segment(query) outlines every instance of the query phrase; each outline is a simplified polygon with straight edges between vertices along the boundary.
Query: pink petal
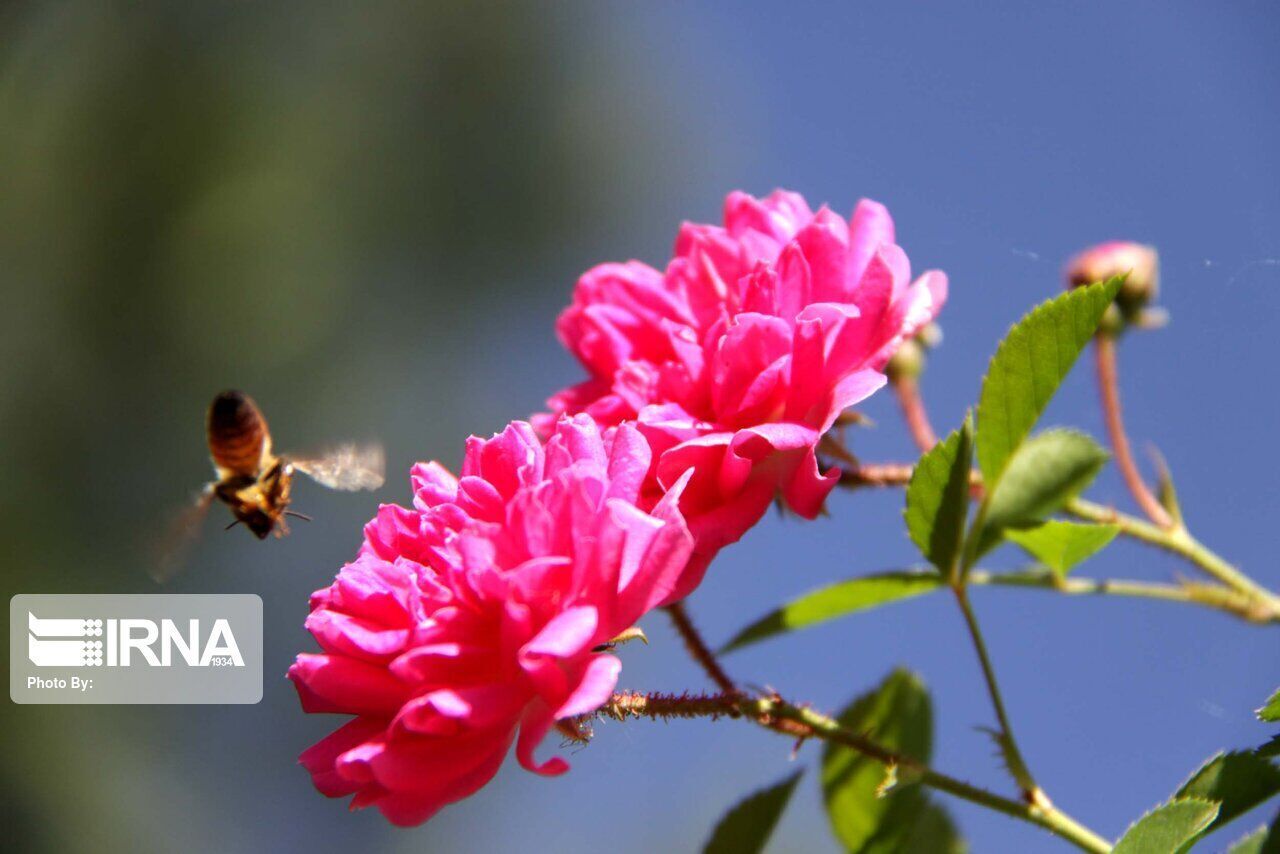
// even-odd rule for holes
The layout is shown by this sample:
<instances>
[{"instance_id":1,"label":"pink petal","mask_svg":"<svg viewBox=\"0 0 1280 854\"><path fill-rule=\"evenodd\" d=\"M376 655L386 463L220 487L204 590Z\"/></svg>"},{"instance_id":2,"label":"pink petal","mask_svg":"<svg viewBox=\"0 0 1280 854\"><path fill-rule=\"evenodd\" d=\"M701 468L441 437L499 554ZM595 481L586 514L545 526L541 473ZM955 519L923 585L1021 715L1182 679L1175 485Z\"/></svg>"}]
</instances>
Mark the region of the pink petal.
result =
<instances>
[{"instance_id":1,"label":"pink petal","mask_svg":"<svg viewBox=\"0 0 1280 854\"><path fill-rule=\"evenodd\" d=\"M727 331L719 346L712 363L712 403L716 412L724 422L734 422L748 392L763 371L791 352L792 333L789 325L778 318L754 314L741 314Z\"/></svg>"},{"instance_id":2,"label":"pink petal","mask_svg":"<svg viewBox=\"0 0 1280 854\"><path fill-rule=\"evenodd\" d=\"M607 473L610 486L606 494L610 498L617 498L635 502L651 465L652 455L648 443L634 424L625 424L616 429L612 437Z\"/></svg>"},{"instance_id":3,"label":"pink petal","mask_svg":"<svg viewBox=\"0 0 1280 854\"><path fill-rule=\"evenodd\" d=\"M542 656L565 658L575 655L592 644L597 627L597 612L594 606L580 606L570 608L558 614L539 631L537 635L526 644L521 651L521 657Z\"/></svg>"},{"instance_id":4,"label":"pink petal","mask_svg":"<svg viewBox=\"0 0 1280 854\"><path fill-rule=\"evenodd\" d=\"M415 498L415 506L422 510L453 500L457 489L457 478L437 462L414 465L409 473Z\"/></svg>"},{"instance_id":5,"label":"pink petal","mask_svg":"<svg viewBox=\"0 0 1280 854\"><path fill-rule=\"evenodd\" d=\"M653 539L638 569L630 582L622 587L617 604L616 617L620 623L630 625L650 610L672 600L672 596L681 587L694 547L694 539L679 509L679 500L692 474L687 471L672 487L653 510L653 515L663 521L663 527Z\"/></svg>"},{"instance_id":6,"label":"pink petal","mask_svg":"<svg viewBox=\"0 0 1280 854\"><path fill-rule=\"evenodd\" d=\"M850 223L850 239L848 269L848 287L853 288L860 282L873 255L883 245L896 243L894 223L886 208L881 204L868 199L862 199L856 207Z\"/></svg>"},{"instance_id":7,"label":"pink petal","mask_svg":"<svg viewBox=\"0 0 1280 854\"><path fill-rule=\"evenodd\" d=\"M595 655L588 664L581 678L573 692L561 707L554 712L555 719L563 719L592 712L604 704L610 697L616 686L622 665L620 660L613 655Z\"/></svg>"},{"instance_id":8,"label":"pink petal","mask_svg":"<svg viewBox=\"0 0 1280 854\"><path fill-rule=\"evenodd\" d=\"M397 716L392 728L425 735L452 735L464 728L475 730L497 727L514 728L528 696L514 685L499 683L474 686L437 689L408 702Z\"/></svg>"},{"instance_id":9,"label":"pink petal","mask_svg":"<svg viewBox=\"0 0 1280 854\"><path fill-rule=\"evenodd\" d=\"M340 774L335 767L337 757L385 731L388 721L384 719L367 717L358 717L350 721L303 752L299 757L299 761L310 774L317 789L327 797L342 797L358 790L361 784Z\"/></svg>"},{"instance_id":10,"label":"pink petal","mask_svg":"<svg viewBox=\"0 0 1280 854\"><path fill-rule=\"evenodd\" d=\"M801 250L810 270L810 283L809 292L803 302L792 314L798 314L803 305L812 302L848 302L847 265L849 250L849 229L845 221L824 206L809 224L797 232L794 245Z\"/></svg>"},{"instance_id":11,"label":"pink petal","mask_svg":"<svg viewBox=\"0 0 1280 854\"><path fill-rule=\"evenodd\" d=\"M622 534L621 551L618 556L619 564L613 586L607 593L613 594L631 584L644 559L648 549L663 525L661 521L630 504L620 500L611 500L608 504L609 519L614 524L608 527Z\"/></svg>"},{"instance_id":12,"label":"pink petal","mask_svg":"<svg viewBox=\"0 0 1280 854\"><path fill-rule=\"evenodd\" d=\"M498 669L496 644L445 642L417 646L392 661L388 666L393 675L407 683L448 684L452 682L495 677Z\"/></svg>"},{"instance_id":13,"label":"pink petal","mask_svg":"<svg viewBox=\"0 0 1280 854\"><path fill-rule=\"evenodd\" d=\"M554 714L543 704L535 704L527 710L521 724L516 751L518 762L527 770L545 776L555 776L566 772L570 767L561 757L553 757L540 765L535 759L534 752L554 723Z\"/></svg>"},{"instance_id":14,"label":"pink petal","mask_svg":"<svg viewBox=\"0 0 1280 854\"><path fill-rule=\"evenodd\" d=\"M772 453L804 449L815 447L820 437L820 433L811 427L792 423L771 423L740 431L734 435L731 445L733 452L747 459L758 461Z\"/></svg>"},{"instance_id":15,"label":"pink petal","mask_svg":"<svg viewBox=\"0 0 1280 854\"><path fill-rule=\"evenodd\" d=\"M398 654L404 647L410 636L410 630L406 628L389 629L379 624L352 615L325 609L315 611L306 618L305 625L326 652L347 655L365 659L376 663Z\"/></svg>"},{"instance_id":16,"label":"pink petal","mask_svg":"<svg viewBox=\"0 0 1280 854\"><path fill-rule=\"evenodd\" d=\"M868 398L886 384L888 378L878 371L868 368L849 375L837 383L833 391L829 410L821 420L819 430L825 432L830 429L838 415L848 408Z\"/></svg>"},{"instance_id":17,"label":"pink petal","mask_svg":"<svg viewBox=\"0 0 1280 854\"><path fill-rule=\"evenodd\" d=\"M382 667L343 656L300 654L287 673L294 683L306 712L336 712L363 715L388 716L394 713L408 697L407 687Z\"/></svg>"},{"instance_id":18,"label":"pink petal","mask_svg":"<svg viewBox=\"0 0 1280 854\"><path fill-rule=\"evenodd\" d=\"M785 500L792 511L806 519L816 518L821 511L826 498L839 482L840 476L838 470L833 470L826 475L820 474L815 449L809 448L785 488L783 494Z\"/></svg>"}]
</instances>

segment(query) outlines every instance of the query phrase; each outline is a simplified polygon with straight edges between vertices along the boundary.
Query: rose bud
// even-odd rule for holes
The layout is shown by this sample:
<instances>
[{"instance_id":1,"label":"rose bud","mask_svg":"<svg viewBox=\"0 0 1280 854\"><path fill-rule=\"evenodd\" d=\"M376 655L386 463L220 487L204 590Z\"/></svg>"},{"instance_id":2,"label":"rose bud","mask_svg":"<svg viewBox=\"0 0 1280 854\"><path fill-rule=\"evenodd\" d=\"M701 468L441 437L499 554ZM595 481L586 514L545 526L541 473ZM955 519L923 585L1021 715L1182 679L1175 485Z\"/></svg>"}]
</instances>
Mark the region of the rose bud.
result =
<instances>
[{"instance_id":1,"label":"rose bud","mask_svg":"<svg viewBox=\"0 0 1280 854\"><path fill-rule=\"evenodd\" d=\"M1091 247L1072 258L1067 267L1068 287L1076 287L1102 281L1117 275L1128 274L1117 298L1117 305L1127 321L1135 321L1145 307L1154 300L1158 292L1158 254L1153 247L1132 242L1112 241Z\"/></svg>"},{"instance_id":2,"label":"rose bud","mask_svg":"<svg viewBox=\"0 0 1280 854\"><path fill-rule=\"evenodd\" d=\"M910 380L918 378L924 369L926 356L925 348L917 337L904 341L886 364L885 373L894 383L900 380Z\"/></svg>"}]
</instances>

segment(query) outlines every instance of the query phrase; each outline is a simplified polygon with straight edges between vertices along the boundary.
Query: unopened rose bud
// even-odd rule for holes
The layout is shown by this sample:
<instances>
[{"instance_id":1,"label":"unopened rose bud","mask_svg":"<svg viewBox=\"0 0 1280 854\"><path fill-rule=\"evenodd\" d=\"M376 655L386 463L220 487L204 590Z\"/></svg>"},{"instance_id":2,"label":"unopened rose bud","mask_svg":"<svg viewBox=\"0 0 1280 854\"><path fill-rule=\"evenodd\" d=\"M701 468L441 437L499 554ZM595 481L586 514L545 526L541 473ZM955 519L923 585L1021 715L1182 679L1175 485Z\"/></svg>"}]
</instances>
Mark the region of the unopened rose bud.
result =
<instances>
[{"instance_id":1,"label":"unopened rose bud","mask_svg":"<svg viewBox=\"0 0 1280 854\"><path fill-rule=\"evenodd\" d=\"M1117 304L1125 319L1131 321L1138 317L1144 307L1154 301L1158 291L1158 254L1153 247L1132 242L1114 241L1097 245L1075 256L1068 264L1067 275L1069 287L1076 287L1106 280L1114 276L1128 274L1117 298Z\"/></svg>"},{"instance_id":2,"label":"unopened rose bud","mask_svg":"<svg viewBox=\"0 0 1280 854\"><path fill-rule=\"evenodd\" d=\"M925 348L916 338L905 340L890 359L885 368L885 374L892 381L897 381L901 379L916 379L923 371L925 363Z\"/></svg>"},{"instance_id":3,"label":"unopened rose bud","mask_svg":"<svg viewBox=\"0 0 1280 854\"><path fill-rule=\"evenodd\" d=\"M940 345L943 339L943 335L942 328L936 323L929 323L917 333L916 339L926 350L933 349Z\"/></svg>"}]
</instances>

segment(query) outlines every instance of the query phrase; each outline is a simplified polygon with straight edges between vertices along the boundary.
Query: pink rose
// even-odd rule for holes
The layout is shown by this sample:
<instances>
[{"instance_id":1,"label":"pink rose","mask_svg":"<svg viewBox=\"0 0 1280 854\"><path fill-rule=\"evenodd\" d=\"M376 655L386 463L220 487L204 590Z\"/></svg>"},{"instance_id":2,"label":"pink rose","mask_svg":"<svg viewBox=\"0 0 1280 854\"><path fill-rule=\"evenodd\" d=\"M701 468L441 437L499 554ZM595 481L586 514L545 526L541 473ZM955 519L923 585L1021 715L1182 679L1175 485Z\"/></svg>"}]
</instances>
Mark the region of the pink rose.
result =
<instances>
[{"instance_id":1,"label":"pink rose","mask_svg":"<svg viewBox=\"0 0 1280 854\"><path fill-rule=\"evenodd\" d=\"M725 199L724 226L683 224L665 274L637 261L594 267L579 280L572 305L558 318L558 334L587 370L590 378L553 396L541 426L563 413L586 413L606 425L635 419L656 453L644 492L652 502L691 471L680 505L697 539L697 556L677 592L677 598L694 588L714 551L737 540L762 514L777 493L798 515L813 518L838 478L819 471L815 446L842 410L868 397L886 381L881 371L896 348L934 318L945 300L948 281L943 273L931 270L912 283L908 258L894 242L894 224L883 205L863 199L848 222L824 207L815 214L800 195L778 190L763 200L735 191Z\"/></svg>"},{"instance_id":2,"label":"pink rose","mask_svg":"<svg viewBox=\"0 0 1280 854\"><path fill-rule=\"evenodd\" d=\"M621 661L601 647L670 595L690 556L693 541L676 507L680 484L646 513L637 508L640 488L650 466L650 448L635 426L621 426L603 435L591 419L582 416L558 422L544 445L528 424L516 422L490 440L469 439L460 479L435 463L413 467L414 508L385 505L366 527L364 545L331 586L313 594L307 627L322 648L319 654L301 654L289 671L305 711L354 715L353 719L300 756L320 792L331 797L353 795L352 808L376 805L395 825L419 824L448 804L472 794L492 778L514 740L521 765L540 774L560 774L569 767L561 757L537 761L534 752L555 722L593 711L609 698L619 675Z\"/></svg>"}]
</instances>

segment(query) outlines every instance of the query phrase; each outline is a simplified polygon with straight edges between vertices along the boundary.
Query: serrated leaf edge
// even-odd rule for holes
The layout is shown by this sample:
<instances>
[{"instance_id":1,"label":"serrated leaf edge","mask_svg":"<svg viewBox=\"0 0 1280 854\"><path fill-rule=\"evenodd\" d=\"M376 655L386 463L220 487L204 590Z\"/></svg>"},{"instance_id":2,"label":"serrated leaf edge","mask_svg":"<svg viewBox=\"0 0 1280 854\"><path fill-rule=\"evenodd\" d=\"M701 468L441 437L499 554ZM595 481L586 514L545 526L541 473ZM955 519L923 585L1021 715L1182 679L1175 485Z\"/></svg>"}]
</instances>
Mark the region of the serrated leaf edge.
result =
<instances>
[{"instance_id":1,"label":"serrated leaf edge","mask_svg":"<svg viewBox=\"0 0 1280 854\"><path fill-rule=\"evenodd\" d=\"M1265 710L1275 702L1280 702L1280 688L1278 688L1267 699L1262 706L1255 710L1255 715L1258 720L1269 723L1272 722L1280 721L1280 715L1273 717L1265 717L1263 714Z\"/></svg>"},{"instance_id":2,"label":"serrated leaf edge","mask_svg":"<svg viewBox=\"0 0 1280 854\"><path fill-rule=\"evenodd\" d=\"M1172 805L1183 803L1195 803L1214 808L1214 812L1209 816L1202 826L1196 829L1188 839L1193 839L1197 836L1216 819L1220 802L1198 797L1190 796L1181 798L1171 798L1170 800L1156 806L1146 812L1128 826L1117 842L1121 841L1130 834L1135 827L1156 813Z\"/></svg>"},{"instance_id":3,"label":"serrated leaf edge","mask_svg":"<svg viewBox=\"0 0 1280 854\"><path fill-rule=\"evenodd\" d=\"M1127 274L1076 288L1066 293L1045 299L1012 323L1001 338L994 353L989 360L980 385L978 401L975 407L978 416L977 431L977 443L981 444L983 397L996 361L1010 336L1017 328L1028 322L1039 312L1046 311L1060 300L1071 300L1082 301L1088 298L1077 294L1101 293L1109 288L1114 288L1111 298L1105 305L1112 305ZM993 488L1017 449L1016 445L1009 449L998 472L987 472L983 466L981 449L976 455L979 467L989 488ZM1030 425L1023 441L1030 435L1048 403L1047 400ZM1078 352L1063 375L1064 380L1080 356ZM1097 322L1101 323L1101 313Z\"/></svg>"}]
</instances>

